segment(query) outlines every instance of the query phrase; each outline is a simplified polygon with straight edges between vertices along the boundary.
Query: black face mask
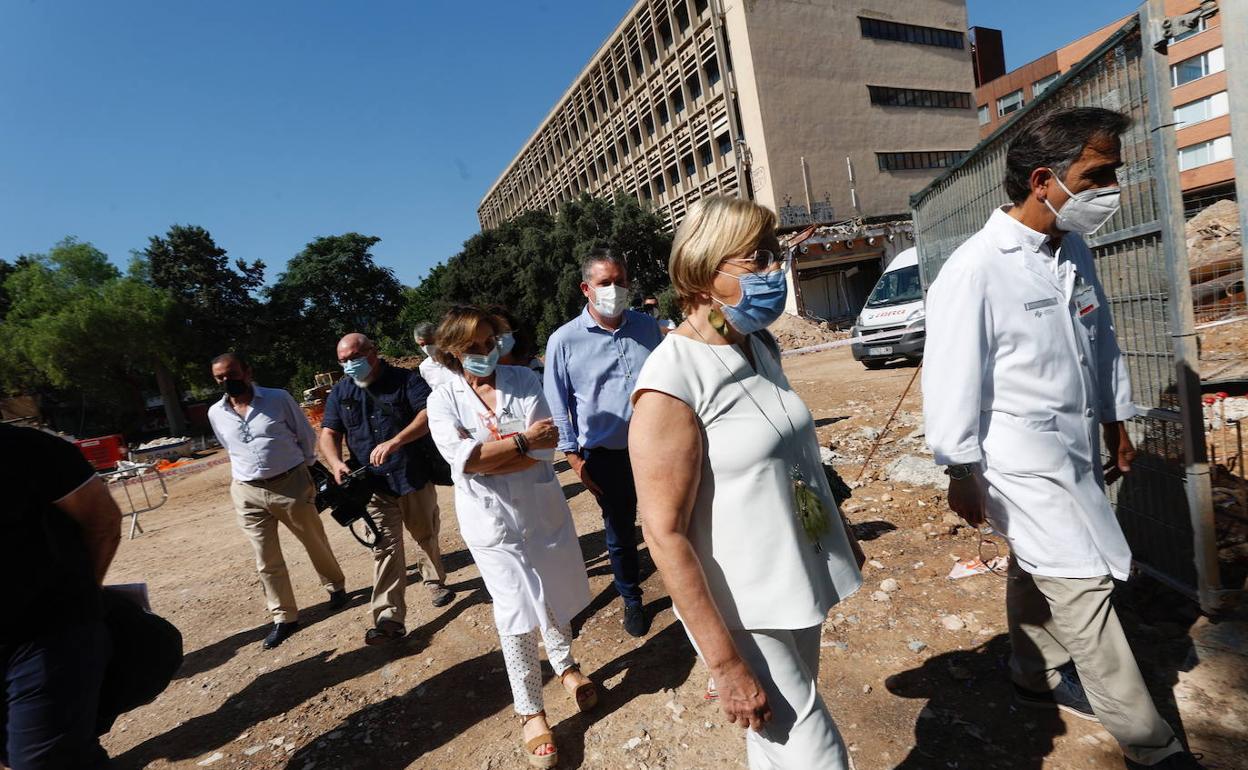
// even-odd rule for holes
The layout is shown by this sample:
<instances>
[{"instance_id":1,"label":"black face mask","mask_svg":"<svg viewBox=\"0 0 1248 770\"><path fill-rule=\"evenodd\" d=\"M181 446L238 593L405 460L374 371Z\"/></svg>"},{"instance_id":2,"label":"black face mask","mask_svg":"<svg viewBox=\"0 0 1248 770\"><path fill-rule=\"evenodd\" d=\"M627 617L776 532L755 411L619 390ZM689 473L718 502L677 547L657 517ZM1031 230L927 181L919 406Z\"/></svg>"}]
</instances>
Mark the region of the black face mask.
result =
<instances>
[{"instance_id":1,"label":"black face mask","mask_svg":"<svg viewBox=\"0 0 1248 770\"><path fill-rule=\"evenodd\" d=\"M250 387L244 380L240 379L228 378L221 384L226 394L233 397L237 397L245 394L249 391Z\"/></svg>"}]
</instances>

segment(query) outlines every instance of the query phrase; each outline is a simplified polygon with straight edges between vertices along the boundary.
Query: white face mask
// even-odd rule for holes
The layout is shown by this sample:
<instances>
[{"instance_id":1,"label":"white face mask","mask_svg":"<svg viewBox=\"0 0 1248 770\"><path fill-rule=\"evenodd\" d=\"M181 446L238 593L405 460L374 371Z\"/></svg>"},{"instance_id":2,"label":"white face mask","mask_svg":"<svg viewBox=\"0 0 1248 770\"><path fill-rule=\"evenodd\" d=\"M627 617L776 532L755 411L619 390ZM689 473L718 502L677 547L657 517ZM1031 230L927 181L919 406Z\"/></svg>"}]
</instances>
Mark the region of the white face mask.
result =
<instances>
[{"instance_id":1,"label":"white face mask","mask_svg":"<svg viewBox=\"0 0 1248 770\"><path fill-rule=\"evenodd\" d=\"M1085 235L1091 235L1101 228L1120 208L1120 187L1092 188L1073 195L1053 170L1049 169L1054 175L1054 179L1069 198L1058 211L1047 199L1043 202L1055 214L1057 228L1066 232L1073 232Z\"/></svg>"},{"instance_id":2,"label":"white face mask","mask_svg":"<svg viewBox=\"0 0 1248 770\"><path fill-rule=\"evenodd\" d=\"M593 287L593 298L592 303L596 311L605 318L613 319L620 316L629 304L631 290L620 285L612 284L604 287Z\"/></svg>"},{"instance_id":3,"label":"white face mask","mask_svg":"<svg viewBox=\"0 0 1248 770\"><path fill-rule=\"evenodd\" d=\"M421 349L428 358L433 358L437 350L436 344L429 344L421 346Z\"/></svg>"}]
</instances>

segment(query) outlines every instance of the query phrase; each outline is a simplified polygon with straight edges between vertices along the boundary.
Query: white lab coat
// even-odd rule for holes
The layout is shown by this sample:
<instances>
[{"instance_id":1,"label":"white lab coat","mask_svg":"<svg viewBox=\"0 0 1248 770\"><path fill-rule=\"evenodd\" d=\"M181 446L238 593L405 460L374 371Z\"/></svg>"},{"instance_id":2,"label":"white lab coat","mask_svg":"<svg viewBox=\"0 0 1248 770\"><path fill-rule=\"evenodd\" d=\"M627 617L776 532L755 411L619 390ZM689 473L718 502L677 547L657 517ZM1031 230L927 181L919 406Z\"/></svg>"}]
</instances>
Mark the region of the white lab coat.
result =
<instances>
[{"instance_id":1,"label":"white lab coat","mask_svg":"<svg viewBox=\"0 0 1248 770\"><path fill-rule=\"evenodd\" d=\"M925 433L938 465L983 463L989 521L1009 540L1012 551L1025 571L1039 575L1076 578L1109 575L1125 580L1131 564L1130 550L1105 494L1100 459L1099 423L1125 420L1135 414L1126 367L1090 251L1077 234L1065 235L1055 260L1045 243L1048 238L1008 216L1006 207L994 212L985 227L955 251L928 292L926 320L927 334L923 375Z\"/></svg>"},{"instance_id":2,"label":"white lab coat","mask_svg":"<svg viewBox=\"0 0 1248 770\"><path fill-rule=\"evenodd\" d=\"M550 460L521 471L498 475L464 473L464 465L476 445L491 440L485 407L461 376L455 375L432 393L427 402L429 427L438 449L450 465L455 488L455 508L462 536L478 566L493 601L495 621L501 635L522 634L549 624L545 606L549 605L559 626L564 626L591 601L587 574L570 510ZM500 422L520 418L526 426L550 416L539 375L524 367L498 366L496 370L496 413Z\"/></svg>"},{"instance_id":3,"label":"white lab coat","mask_svg":"<svg viewBox=\"0 0 1248 770\"><path fill-rule=\"evenodd\" d=\"M421 376L427 383L431 390L435 390L442 384L455 378L456 376L452 371L436 361L431 357L427 357L419 364L418 369Z\"/></svg>"}]
</instances>

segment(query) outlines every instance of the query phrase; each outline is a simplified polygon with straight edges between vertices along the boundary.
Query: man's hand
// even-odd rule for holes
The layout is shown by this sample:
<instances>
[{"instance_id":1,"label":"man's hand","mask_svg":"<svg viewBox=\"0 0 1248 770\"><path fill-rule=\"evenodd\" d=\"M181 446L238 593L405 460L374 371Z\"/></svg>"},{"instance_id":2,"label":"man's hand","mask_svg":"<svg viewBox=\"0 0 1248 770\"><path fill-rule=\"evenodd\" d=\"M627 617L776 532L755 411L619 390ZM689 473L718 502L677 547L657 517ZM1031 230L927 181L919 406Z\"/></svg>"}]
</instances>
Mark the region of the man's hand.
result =
<instances>
[{"instance_id":1,"label":"man's hand","mask_svg":"<svg viewBox=\"0 0 1248 770\"><path fill-rule=\"evenodd\" d=\"M579 454L569 453L566 458L571 468L578 476L583 484L590 492L596 496L600 496L603 492L591 479L588 472L585 461Z\"/></svg>"},{"instance_id":2,"label":"man's hand","mask_svg":"<svg viewBox=\"0 0 1248 770\"><path fill-rule=\"evenodd\" d=\"M380 466L396 452L402 447L394 437L377 445L370 454L369 459L370 463L374 466Z\"/></svg>"},{"instance_id":3,"label":"man's hand","mask_svg":"<svg viewBox=\"0 0 1248 770\"><path fill-rule=\"evenodd\" d=\"M343 482L343 478L351 472L349 466L340 460L336 461L330 460L330 469L333 475L335 483L341 485Z\"/></svg>"},{"instance_id":4,"label":"man's hand","mask_svg":"<svg viewBox=\"0 0 1248 770\"><path fill-rule=\"evenodd\" d=\"M1125 422L1113 422L1103 424L1103 433L1106 449L1111 459L1122 473L1128 473L1135 458L1136 451L1127 431Z\"/></svg>"},{"instance_id":5,"label":"man's hand","mask_svg":"<svg viewBox=\"0 0 1248 770\"><path fill-rule=\"evenodd\" d=\"M730 722L744 728L750 728L758 732L773 718L772 710L760 683L744 661L738 657L726 664L716 667L712 671L719 697L719 703Z\"/></svg>"},{"instance_id":6,"label":"man's hand","mask_svg":"<svg viewBox=\"0 0 1248 770\"><path fill-rule=\"evenodd\" d=\"M950 509L965 520L971 525L977 527L985 521L985 507L984 494L980 476L977 472L965 478L959 479L950 478L947 497Z\"/></svg>"}]
</instances>

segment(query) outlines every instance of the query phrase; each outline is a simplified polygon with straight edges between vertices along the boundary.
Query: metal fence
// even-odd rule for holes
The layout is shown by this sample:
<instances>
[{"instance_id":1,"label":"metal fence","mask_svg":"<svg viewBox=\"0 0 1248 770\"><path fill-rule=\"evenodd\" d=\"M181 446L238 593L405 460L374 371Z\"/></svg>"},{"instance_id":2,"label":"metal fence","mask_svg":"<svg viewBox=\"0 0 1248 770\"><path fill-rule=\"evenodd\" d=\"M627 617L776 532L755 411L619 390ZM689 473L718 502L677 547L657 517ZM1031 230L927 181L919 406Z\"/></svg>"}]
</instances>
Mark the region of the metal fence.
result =
<instances>
[{"instance_id":1,"label":"metal fence","mask_svg":"<svg viewBox=\"0 0 1248 770\"><path fill-rule=\"evenodd\" d=\"M1030 122L1054 108L1101 105L1130 115L1133 126L1122 139L1122 209L1088 242L1093 251L1131 375L1134 394L1141 413L1129 426L1140 454L1133 472L1109 489L1138 568L1199 601L1206 612L1215 612L1228 597L1220 582L1196 358L1191 289L1187 272L1183 219L1173 128L1163 127L1172 122L1166 56L1146 44L1149 11L1147 2L1137 15L1015 117L971 151L966 158L911 199L923 286L928 286L954 250L985 223L994 209L1009 202L1003 187L1007 144Z\"/></svg>"}]
</instances>

